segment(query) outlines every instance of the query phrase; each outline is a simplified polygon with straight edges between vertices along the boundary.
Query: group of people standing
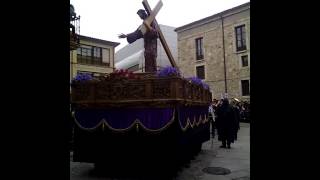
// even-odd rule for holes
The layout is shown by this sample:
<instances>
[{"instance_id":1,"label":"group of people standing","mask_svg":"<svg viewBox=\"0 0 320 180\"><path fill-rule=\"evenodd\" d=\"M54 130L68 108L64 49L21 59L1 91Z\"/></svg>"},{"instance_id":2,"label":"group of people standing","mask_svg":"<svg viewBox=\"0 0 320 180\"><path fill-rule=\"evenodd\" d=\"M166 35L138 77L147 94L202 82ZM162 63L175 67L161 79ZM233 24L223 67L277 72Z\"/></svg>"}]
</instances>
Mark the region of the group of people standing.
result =
<instances>
[{"instance_id":1,"label":"group of people standing","mask_svg":"<svg viewBox=\"0 0 320 180\"><path fill-rule=\"evenodd\" d=\"M211 130L212 138L216 137L215 136L215 129L217 129L218 139L218 140L222 142L221 148L231 148L231 143L234 143L235 140L237 140L237 135L238 131L240 128L240 109L238 105L239 104L237 100L236 99L232 99L230 104L228 99L224 98L219 101L215 99L212 102L209 107L209 119L211 123Z\"/></svg>"}]
</instances>

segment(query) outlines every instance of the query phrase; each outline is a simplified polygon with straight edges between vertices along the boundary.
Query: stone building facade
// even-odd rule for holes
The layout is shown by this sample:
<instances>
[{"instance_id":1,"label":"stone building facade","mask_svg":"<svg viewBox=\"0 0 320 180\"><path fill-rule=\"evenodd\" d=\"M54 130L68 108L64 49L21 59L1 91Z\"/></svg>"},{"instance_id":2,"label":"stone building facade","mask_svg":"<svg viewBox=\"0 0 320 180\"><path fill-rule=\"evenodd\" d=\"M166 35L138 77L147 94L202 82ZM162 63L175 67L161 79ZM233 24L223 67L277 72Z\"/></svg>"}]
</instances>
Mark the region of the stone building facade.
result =
<instances>
[{"instance_id":1,"label":"stone building facade","mask_svg":"<svg viewBox=\"0 0 320 180\"><path fill-rule=\"evenodd\" d=\"M184 77L197 76L205 81L209 85L213 95L213 98L220 99L222 94L227 93L229 98L237 98L243 100L250 101L250 2L249 2L233 8L177 28L174 30L177 32L178 40L178 59L177 63Z\"/></svg>"}]
</instances>

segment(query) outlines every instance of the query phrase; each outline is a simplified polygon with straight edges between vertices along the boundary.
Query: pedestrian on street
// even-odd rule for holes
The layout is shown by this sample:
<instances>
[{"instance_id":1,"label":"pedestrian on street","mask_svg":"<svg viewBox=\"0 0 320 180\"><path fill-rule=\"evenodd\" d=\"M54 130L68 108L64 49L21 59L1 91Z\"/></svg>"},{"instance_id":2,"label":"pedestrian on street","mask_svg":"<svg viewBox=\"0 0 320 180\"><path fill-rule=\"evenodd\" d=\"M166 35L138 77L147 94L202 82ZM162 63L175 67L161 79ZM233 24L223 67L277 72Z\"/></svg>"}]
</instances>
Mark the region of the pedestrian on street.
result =
<instances>
[{"instance_id":1,"label":"pedestrian on street","mask_svg":"<svg viewBox=\"0 0 320 180\"><path fill-rule=\"evenodd\" d=\"M232 142L233 144L236 139L236 134L238 127L239 122L238 124L235 114L234 110L230 104L229 105L229 101L226 97L224 100L223 98L222 104L217 110L216 124L218 133L218 140L223 142L222 143L221 148L231 148L231 144Z\"/></svg>"}]
</instances>

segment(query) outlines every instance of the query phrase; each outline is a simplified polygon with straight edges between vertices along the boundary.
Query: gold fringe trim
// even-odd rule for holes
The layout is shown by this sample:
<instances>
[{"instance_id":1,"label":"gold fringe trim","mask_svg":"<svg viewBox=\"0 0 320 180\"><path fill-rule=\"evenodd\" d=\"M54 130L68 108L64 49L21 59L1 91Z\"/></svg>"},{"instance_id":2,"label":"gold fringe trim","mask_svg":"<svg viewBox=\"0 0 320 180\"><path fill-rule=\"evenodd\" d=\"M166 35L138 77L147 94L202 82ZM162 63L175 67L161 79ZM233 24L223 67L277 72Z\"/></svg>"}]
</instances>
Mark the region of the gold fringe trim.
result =
<instances>
[{"instance_id":1,"label":"gold fringe trim","mask_svg":"<svg viewBox=\"0 0 320 180\"><path fill-rule=\"evenodd\" d=\"M155 129L150 129L146 127L139 121L138 122L142 128L146 130L146 131L153 132L157 132L162 131L166 129L174 122L175 118L175 110L174 108L171 120L163 127L159 129L153 130Z\"/></svg>"},{"instance_id":2,"label":"gold fringe trim","mask_svg":"<svg viewBox=\"0 0 320 180\"><path fill-rule=\"evenodd\" d=\"M137 132L139 131L139 125L145 130L148 132L154 132L152 133L160 132L166 129L174 122L175 118L175 108L173 111L171 120L163 127L159 129L153 130L155 129L150 129L143 125L139 119L136 119L129 127L122 129L113 128L112 126L108 124L108 122L104 118L95 126L91 128L86 128L80 125L80 124L77 120L74 113L72 114L77 125L79 127L84 130L90 130L88 131L94 130L102 125L102 130L106 129L105 128L104 126L115 132L124 132L128 131L133 128L136 128ZM191 122L189 117L187 118L187 122L184 128L182 124L181 125L181 121L179 121L180 126L182 130L182 131L186 131L190 126L192 128L197 127L201 124L204 124L208 122L209 120L207 116L205 115L199 115L198 122L196 122L197 117L194 117L192 122Z\"/></svg>"},{"instance_id":3,"label":"gold fringe trim","mask_svg":"<svg viewBox=\"0 0 320 180\"><path fill-rule=\"evenodd\" d=\"M182 131L186 131L190 126L192 128L197 127L201 124L204 124L208 122L208 118L205 114L203 118L202 117L200 114L198 119L200 120L197 123L196 121L196 117L194 117L194 121L193 119L192 124L189 117L187 118L187 122L184 128L183 125L182 126L181 121L179 121L180 126L182 130Z\"/></svg>"},{"instance_id":4,"label":"gold fringe trim","mask_svg":"<svg viewBox=\"0 0 320 180\"><path fill-rule=\"evenodd\" d=\"M122 129L113 128L104 118L95 126L91 128L86 128L82 126L81 125L77 120L75 116L74 115L75 122L78 126L79 127L84 130L94 130L103 124L102 125L103 130L104 130L104 126L108 127L111 130L117 132L124 132L129 130L135 127L138 132L139 128L139 125L144 129L149 132L158 132L162 131L166 129L174 122L175 118L175 109L173 109L173 111L171 119L165 126L159 129L153 130L155 129L150 129L144 126L139 119L136 119L129 127Z\"/></svg>"}]
</instances>

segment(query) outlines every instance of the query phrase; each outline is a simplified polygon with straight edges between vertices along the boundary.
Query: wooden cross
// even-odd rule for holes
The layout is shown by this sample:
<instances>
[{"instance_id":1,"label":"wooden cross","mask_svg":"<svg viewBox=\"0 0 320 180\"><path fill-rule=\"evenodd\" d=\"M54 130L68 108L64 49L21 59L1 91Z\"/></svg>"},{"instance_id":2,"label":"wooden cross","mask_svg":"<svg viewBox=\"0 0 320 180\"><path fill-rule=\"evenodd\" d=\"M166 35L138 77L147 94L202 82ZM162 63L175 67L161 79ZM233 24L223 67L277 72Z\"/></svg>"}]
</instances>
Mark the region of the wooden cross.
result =
<instances>
[{"instance_id":1,"label":"wooden cross","mask_svg":"<svg viewBox=\"0 0 320 180\"><path fill-rule=\"evenodd\" d=\"M153 22L159 35L160 40L168 57L171 64L171 65L177 69L178 69L167 43L166 42L163 34L155 18L155 17L163 5L161 0L159 1L153 10L151 10L149 3L148 4L147 0L143 0L143 2L142 3L148 15L148 16L144 21L142 26L141 27L141 32L144 33L148 30L151 29L151 23Z\"/></svg>"},{"instance_id":2,"label":"wooden cross","mask_svg":"<svg viewBox=\"0 0 320 180\"><path fill-rule=\"evenodd\" d=\"M144 35L148 30L152 29L151 24L155 19L156 14L157 15L161 8L163 4L161 0L160 0L152 11L151 13L147 13L148 15L148 17L144 20L142 25L141 25L139 29L140 29L140 30Z\"/></svg>"}]
</instances>

